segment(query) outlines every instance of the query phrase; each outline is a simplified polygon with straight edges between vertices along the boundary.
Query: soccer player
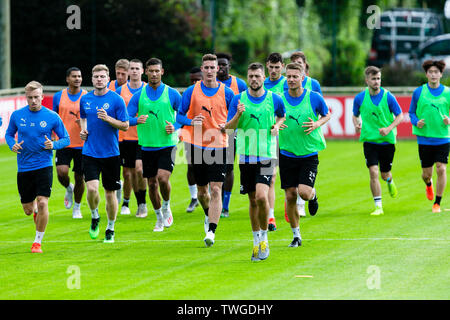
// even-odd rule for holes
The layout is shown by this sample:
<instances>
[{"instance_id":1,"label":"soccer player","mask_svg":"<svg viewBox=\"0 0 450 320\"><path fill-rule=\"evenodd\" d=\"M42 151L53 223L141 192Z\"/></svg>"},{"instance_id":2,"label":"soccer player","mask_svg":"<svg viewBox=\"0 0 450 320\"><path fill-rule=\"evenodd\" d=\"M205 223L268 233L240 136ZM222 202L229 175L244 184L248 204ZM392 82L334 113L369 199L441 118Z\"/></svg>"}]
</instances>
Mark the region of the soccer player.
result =
<instances>
[{"instance_id":1,"label":"soccer player","mask_svg":"<svg viewBox=\"0 0 450 320\"><path fill-rule=\"evenodd\" d=\"M229 146L227 149L227 160L225 180L223 186L223 200L221 217L229 217L229 207L234 181L234 165L236 146L236 136L234 131L228 136ZM231 66L231 55L224 53L217 53L216 55L218 60L219 70L217 74L217 80L223 83L233 91L235 95L247 89L245 81L229 73Z\"/></svg>"},{"instance_id":2,"label":"soccer player","mask_svg":"<svg viewBox=\"0 0 450 320\"><path fill-rule=\"evenodd\" d=\"M187 167L187 178L189 191L191 196L191 200L186 210L189 213L194 211L194 210L199 204L197 196L197 187L194 176L192 164L189 163L190 155L189 144L184 143L184 149L187 162L188 162ZM189 79L192 86L198 81L202 81L203 77L200 67L194 67L190 70ZM182 139L183 132L184 128L181 128L180 133L180 138Z\"/></svg>"},{"instance_id":3,"label":"soccer player","mask_svg":"<svg viewBox=\"0 0 450 320\"><path fill-rule=\"evenodd\" d=\"M309 213L314 216L318 209L318 200L314 186L317 175L317 170L319 162L318 152L326 148L326 143L321 128L331 117L328 109L322 96L316 92L302 88L302 82L304 75L304 66L296 63L291 63L286 66L286 76L289 88L282 96L286 111L286 120L280 127L279 142L280 153L279 161L281 188L285 190L286 207L293 236L293 240L288 247L296 247L301 246L301 237L299 227L299 217L297 209L297 196L299 195L304 201L308 201Z\"/></svg>"},{"instance_id":4,"label":"soccer player","mask_svg":"<svg viewBox=\"0 0 450 320\"><path fill-rule=\"evenodd\" d=\"M28 105L11 113L9 125L6 131L5 138L10 149L17 154L17 162L18 168L17 179L18 189L23 209L26 215L34 214L34 219L36 227L36 236L31 248L31 253L42 253L41 244L49 218L48 202L51 192L53 177L53 150L58 150L70 145L69 135L61 119L58 114L42 106L43 94L43 87L38 81L31 81L25 87L25 94ZM53 130L60 139L52 142L50 138ZM16 141L14 136L18 134Z\"/></svg>"},{"instance_id":5,"label":"soccer player","mask_svg":"<svg viewBox=\"0 0 450 320\"><path fill-rule=\"evenodd\" d=\"M105 191L106 208L108 221L104 239L104 243L114 243L114 228L118 206L116 191L120 189L120 155L118 139L118 130L126 131L129 127L127 110L123 98L113 91L106 87L109 80L109 70L106 65L100 64L93 67L92 72L92 82L95 89L82 97L80 103L81 132L80 137L85 141L82 152L83 156L83 169L87 190L87 199L92 217L89 233L92 239L97 239L99 232L100 217L98 209L100 199L99 192L99 178L102 174L102 184Z\"/></svg>"},{"instance_id":6,"label":"soccer player","mask_svg":"<svg viewBox=\"0 0 450 320\"><path fill-rule=\"evenodd\" d=\"M449 116L450 106L450 89L440 83L446 63L442 60L425 60L422 66L428 80L428 82L414 90L409 111L410 119L413 126L413 132L417 137L418 147L422 170L422 178L426 185L426 196L431 202L434 197L434 192L432 178L434 164L437 172L436 195L432 208L433 213L441 212L440 204L445 188L447 179L446 170L448 159L450 144L450 120Z\"/></svg>"},{"instance_id":7,"label":"soccer player","mask_svg":"<svg viewBox=\"0 0 450 320\"><path fill-rule=\"evenodd\" d=\"M383 215L381 189L379 178L379 171L381 171L381 178L387 182L389 193L391 197L396 197L398 192L393 179L391 171L395 150L396 137L397 133L396 128L401 122L403 118L403 113L398 103L393 95L385 89L381 87L381 72L379 68L372 66L365 68L365 81L368 87L355 97L353 105L353 114L352 118L356 133L360 133L360 141L364 141L363 145L366 162L370 175L370 186L375 204L375 209L370 215Z\"/></svg>"},{"instance_id":8,"label":"soccer player","mask_svg":"<svg viewBox=\"0 0 450 320\"><path fill-rule=\"evenodd\" d=\"M142 170L138 170L139 167L142 168L142 160L136 159L140 148L138 141L138 136L136 126L130 124L128 131L119 131L119 144L121 163L123 170L123 201L120 212L122 215L130 215L129 202L132 188L137 201L138 207L136 217L143 218L147 217L146 194L146 182L142 174ZM141 80L143 72L143 63L138 59L132 59L129 63L129 67L128 71L130 80L115 91L120 95L124 100L127 107L133 95L144 87L145 83Z\"/></svg>"},{"instance_id":9,"label":"soccer player","mask_svg":"<svg viewBox=\"0 0 450 320\"><path fill-rule=\"evenodd\" d=\"M84 179L82 169L82 150L83 142L80 137L80 99L87 91L81 89L82 79L81 69L75 67L71 67L66 72L66 80L68 87L56 93L53 97L53 111L59 114L70 136L70 146L56 151L55 161L58 179L59 181L66 189L64 200L65 208L70 209L73 205L72 218L81 220L82 216L80 206L85 187ZM70 183L69 169L72 159L75 184ZM75 201L74 206L73 204L73 197Z\"/></svg>"},{"instance_id":10,"label":"soccer player","mask_svg":"<svg viewBox=\"0 0 450 320\"><path fill-rule=\"evenodd\" d=\"M302 81L302 88L317 92L322 95L320 84L317 80L312 78L308 76L309 74L309 65L307 62L306 56L302 51L298 51L291 54L290 59L292 63L298 63L303 66L305 75ZM306 216L305 211L305 202L299 195L297 198L297 206L300 216ZM289 89L287 82L285 84L285 90ZM287 222L289 222L288 218L287 213L285 215Z\"/></svg>"},{"instance_id":11,"label":"soccer player","mask_svg":"<svg viewBox=\"0 0 450 320\"><path fill-rule=\"evenodd\" d=\"M205 244L208 248L213 245L215 240L215 232L219 221L222 208L222 198L221 193L226 171L226 148L228 144L228 138L224 128L227 117L228 108L234 96L233 91L217 80L217 73L219 69L216 56L212 54L207 54L202 57L202 64L201 68L204 79L189 87L182 95L182 103L177 116L177 122L185 126L183 133L183 140L189 144L190 152L190 158L188 162L193 164L194 177L197 185L198 193L198 198L205 214L204 226L206 235L204 239Z\"/></svg>"},{"instance_id":12,"label":"soccer player","mask_svg":"<svg viewBox=\"0 0 450 320\"><path fill-rule=\"evenodd\" d=\"M120 59L116 62L115 66L115 70L116 80L108 82L108 88L111 90L115 91L126 83L128 82L129 74L129 69L130 63L128 59Z\"/></svg>"},{"instance_id":13,"label":"soccer player","mask_svg":"<svg viewBox=\"0 0 450 320\"><path fill-rule=\"evenodd\" d=\"M286 78L281 74L283 70L284 66L282 57L280 53L275 52L270 54L266 60L266 64L270 78L266 78L264 82L264 86L266 90L269 90L281 96L285 90L286 82ZM269 203L270 207L269 212L269 231L275 231L277 227L276 226L276 222L274 214L275 198L275 189L276 171L276 167L274 167L274 170L269 191Z\"/></svg>"},{"instance_id":14,"label":"soccer player","mask_svg":"<svg viewBox=\"0 0 450 320\"><path fill-rule=\"evenodd\" d=\"M178 137L174 125L177 111L181 102L181 96L179 92L160 81L164 73L162 61L157 58L150 58L146 63L146 74L148 78L148 85L132 97L128 106L128 111L131 125L137 125L137 132L142 155L144 177L148 179L149 194L157 219L153 231L158 232L164 231L164 227L169 228L173 223L173 217L170 206L171 185L169 181L174 167ZM163 200L161 205L161 196Z\"/></svg>"},{"instance_id":15,"label":"soccer player","mask_svg":"<svg viewBox=\"0 0 450 320\"><path fill-rule=\"evenodd\" d=\"M251 261L266 260L269 255L268 230L269 198L269 189L275 165L274 161L277 157L277 138L279 129L285 118L285 109L281 97L265 89L263 84L265 79L264 66L259 63L251 63L248 68L247 82L249 86L247 90L234 97L228 113L226 129L237 129L237 152L239 156L239 162L241 186L240 190L241 194L248 194L250 219L253 235L253 247Z\"/></svg>"}]
</instances>

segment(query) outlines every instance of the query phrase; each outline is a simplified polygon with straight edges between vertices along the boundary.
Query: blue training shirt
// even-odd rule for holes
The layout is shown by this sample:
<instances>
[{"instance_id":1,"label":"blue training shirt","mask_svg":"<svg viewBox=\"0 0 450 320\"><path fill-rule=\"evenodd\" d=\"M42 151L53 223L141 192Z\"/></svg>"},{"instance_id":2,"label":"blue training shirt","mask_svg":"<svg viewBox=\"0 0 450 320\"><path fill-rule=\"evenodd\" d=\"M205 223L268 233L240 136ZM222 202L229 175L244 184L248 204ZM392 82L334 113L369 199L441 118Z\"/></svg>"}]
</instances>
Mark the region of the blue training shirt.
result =
<instances>
[{"instance_id":1,"label":"blue training shirt","mask_svg":"<svg viewBox=\"0 0 450 320\"><path fill-rule=\"evenodd\" d=\"M97 109L105 109L108 115L120 121L128 121L128 115L125 103L122 97L112 90L108 90L107 93L101 96L96 96L93 91L86 94L80 99L80 117L87 120L87 125L88 137L84 144L82 154L96 158L106 158L120 155L118 137L118 130L106 122L98 118L97 113Z\"/></svg>"},{"instance_id":2,"label":"blue training shirt","mask_svg":"<svg viewBox=\"0 0 450 320\"><path fill-rule=\"evenodd\" d=\"M130 119L130 126L137 126L137 116L139 108L139 102L141 95L142 91L140 90L133 95L129 103L127 108ZM150 100L154 101L158 100L164 91L166 85L162 82L155 90L149 85L145 86L146 93ZM176 89L169 87L169 100L172 107L175 112L178 112L179 107L181 104L181 95ZM142 147L142 150L147 151L154 151L166 148L172 147L171 145L167 147L156 147L158 148L150 147ZM173 124L176 130L180 128L180 124L176 122Z\"/></svg>"},{"instance_id":3,"label":"blue training shirt","mask_svg":"<svg viewBox=\"0 0 450 320\"><path fill-rule=\"evenodd\" d=\"M247 88L247 84L241 79L237 77L236 76L236 80L239 92L242 92L246 90ZM230 77L226 80L222 81L218 79L216 80L219 82L223 83L228 87L230 87L232 80L232 78Z\"/></svg>"},{"instance_id":4,"label":"blue training shirt","mask_svg":"<svg viewBox=\"0 0 450 320\"><path fill-rule=\"evenodd\" d=\"M20 109L16 110L12 113L8 127L5 136L6 141L10 149L14 146L16 133L18 133L18 143L23 141L22 148L17 155L18 172L23 172L35 170L47 167L53 166L53 151L45 149L45 135L50 140L53 130L60 140L53 141L53 149L56 150L62 149L70 144L70 140L69 135L59 115L43 106L39 111L31 111L28 105Z\"/></svg>"}]
</instances>

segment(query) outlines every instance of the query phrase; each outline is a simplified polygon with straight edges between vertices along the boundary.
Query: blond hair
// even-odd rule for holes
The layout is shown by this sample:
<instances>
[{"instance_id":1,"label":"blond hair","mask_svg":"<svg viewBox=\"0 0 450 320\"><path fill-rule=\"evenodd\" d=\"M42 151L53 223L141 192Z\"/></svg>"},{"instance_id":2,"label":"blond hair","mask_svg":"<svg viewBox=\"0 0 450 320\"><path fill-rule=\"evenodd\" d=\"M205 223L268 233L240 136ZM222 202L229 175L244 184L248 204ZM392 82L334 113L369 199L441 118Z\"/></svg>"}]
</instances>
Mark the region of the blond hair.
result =
<instances>
[{"instance_id":1,"label":"blond hair","mask_svg":"<svg viewBox=\"0 0 450 320\"><path fill-rule=\"evenodd\" d=\"M30 81L25 87L25 92L28 92L33 91L39 89L42 91L43 91L43 87L42 84L36 81Z\"/></svg>"},{"instance_id":2,"label":"blond hair","mask_svg":"<svg viewBox=\"0 0 450 320\"><path fill-rule=\"evenodd\" d=\"M128 59L120 59L116 62L115 66L116 70L118 68L122 68L126 70L130 69L129 68L129 65L130 63Z\"/></svg>"},{"instance_id":3,"label":"blond hair","mask_svg":"<svg viewBox=\"0 0 450 320\"><path fill-rule=\"evenodd\" d=\"M286 65L286 71L291 69L293 70L297 70L301 72L299 73L303 74L305 71L302 65L298 63L288 63L290 64Z\"/></svg>"},{"instance_id":4,"label":"blond hair","mask_svg":"<svg viewBox=\"0 0 450 320\"><path fill-rule=\"evenodd\" d=\"M97 64L99 65L95 65L92 70L92 75L95 72L103 71L107 71L106 72L109 77L109 68L104 64Z\"/></svg>"},{"instance_id":5,"label":"blond hair","mask_svg":"<svg viewBox=\"0 0 450 320\"><path fill-rule=\"evenodd\" d=\"M207 61L217 61L217 56L213 54L205 54L202 58L202 62Z\"/></svg>"}]
</instances>

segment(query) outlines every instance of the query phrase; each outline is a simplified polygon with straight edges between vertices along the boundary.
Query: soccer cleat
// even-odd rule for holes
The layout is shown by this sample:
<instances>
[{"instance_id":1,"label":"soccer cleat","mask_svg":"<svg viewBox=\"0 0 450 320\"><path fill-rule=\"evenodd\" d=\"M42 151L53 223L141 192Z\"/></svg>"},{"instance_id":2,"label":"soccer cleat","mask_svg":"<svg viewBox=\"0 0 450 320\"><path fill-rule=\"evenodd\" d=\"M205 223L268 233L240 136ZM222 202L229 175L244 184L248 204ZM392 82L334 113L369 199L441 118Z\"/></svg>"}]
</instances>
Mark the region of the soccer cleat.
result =
<instances>
[{"instance_id":1,"label":"soccer cleat","mask_svg":"<svg viewBox=\"0 0 450 320\"><path fill-rule=\"evenodd\" d=\"M257 245L255 246L253 246L252 252L251 261L258 261L262 260L258 257L259 250L259 246Z\"/></svg>"},{"instance_id":2,"label":"soccer cleat","mask_svg":"<svg viewBox=\"0 0 450 320\"><path fill-rule=\"evenodd\" d=\"M288 246L289 247L297 247L301 246L302 242L301 244L301 239L297 237L296 236Z\"/></svg>"},{"instance_id":3,"label":"soccer cleat","mask_svg":"<svg viewBox=\"0 0 450 320\"><path fill-rule=\"evenodd\" d=\"M74 206L73 213L73 219L81 219L83 218L81 212L82 211L78 208L75 208Z\"/></svg>"},{"instance_id":4,"label":"soccer cleat","mask_svg":"<svg viewBox=\"0 0 450 320\"><path fill-rule=\"evenodd\" d=\"M193 212L196 207L199 206L199 202L198 199L194 199L192 198L190 203L186 210L189 213Z\"/></svg>"},{"instance_id":5,"label":"soccer cleat","mask_svg":"<svg viewBox=\"0 0 450 320\"><path fill-rule=\"evenodd\" d=\"M438 213L441 212L440 205L438 203L434 203L432 208L432 212L434 213Z\"/></svg>"},{"instance_id":6,"label":"soccer cleat","mask_svg":"<svg viewBox=\"0 0 450 320\"><path fill-rule=\"evenodd\" d=\"M157 219L155 226L153 230L155 232L160 232L164 231L164 222L161 220L159 220Z\"/></svg>"},{"instance_id":7,"label":"soccer cleat","mask_svg":"<svg viewBox=\"0 0 450 320\"><path fill-rule=\"evenodd\" d=\"M268 258L270 252L268 242L266 241L261 241L259 245L259 249L258 256L260 260L264 260Z\"/></svg>"},{"instance_id":8,"label":"soccer cleat","mask_svg":"<svg viewBox=\"0 0 450 320\"><path fill-rule=\"evenodd\" d=\"M89 233L92 239L96 239L98 237L99 233L99 224L100 218L94 219L93 217L91 220L91 226L89 230Z\"/></svg>"},{"instance_id":9,"label":"soccer cleat","mask_svg":"<svg viewBox=\"0 0 450 320\"><path fill-rule=\"evenodd\" d=\"M147 208L145 203L142 203L138 205L138 209L136 215L137 218L143 218L147 217L148 213Z\"/></svg>"},{"instance_id":10,"label":"soccer cleat","mask_svg":"<svg viewBox=\"0 0 450 320\"><path fill-rule=\"evenodd\" d=\"M430 180L431 184L430 186L426 186L426 195L428 199L428 200L432 201L434 198L434 193L432 181L431 182Z\"/></svg>"},{"instance_id":11,"label":"soccer cleat","mask_svg":"<svg viewBox=\"0 0 450 320\"><path fill-rule=\"evenodd\" d=\"M268 230L271 231L276 231L276 225L275 218L270 218L268 224Z\"/></svg>"},{"instance_id":12,"label":"soccer cleat","mask_svg":"<svg viewBox=\"0 0 450 320\"><path fill-rule=\"evenodd\" d=\"M116 189L116 195L118 203L119 205L122 199L123 182L121 179L120 181L120 187L117 191Z\"/></svg>"},{"instance_id":13,"label":"soccer cleat","mask_svg":"<svg viewBox=\"0 0 450 320\"><path fill-rule=\"evenodd\" d=\"M37 243L33 243L31 248L31 252L34 253L43 253L43 252L41 248L41 244Z\"/></svg>"},{"instance_id":14,"label":"soccer cleat","mask_svg":"<svg viewBox=\"0 0 450 320\"><path fill-rule=\"evenodd\" d=\"M224 218L228 218L229 216L229 211L225 209L222 209L221 217Z\"/></svg>"},{"instance_id":15,"label":"soccer cleat","mask_svg":"<svg viewBox=\"0 0 450 320\"><path fill-rule=\"evenodd\" d=\"M131 211L130 213L130 210L128 206L122 206L121 209L120 214L123 215L130 215Z\"/></svg>"},{"instance_id":16,"label":"soccer cleat","mask_svg":"<svg viewBox=\"0 0 450 320\"><path fill-rule=\"evenodd\" d=\"M392 181L391 183L387 183L390 196L393 198L395 198L396 197L398 193L395 183Z\"/></svg>"},{"instance_id":17,"label":"soccer cleat","mask_svg":"<svg viewBox=\"0 0 450 320\"><path fill-rule=\"evenodd\" d=\"M317 196L315 196L315 198L311 200L308 201L308 207L310 215L313 216L317 213L319 205Z\"/></svg>"},{"instance_id":18,"label":"soccer cleat","mask_svg":"<svg viewBox=\"0 0 450 320\"><path fill-rule=\"evenodd\" d=\"M375 216L376 216L385 214L384 213L382 207L377 206L375 210L371 213L369 214Z\"/></svg>"},{"instance_id":19,"label":"soccer cleat","mask_svg":"<svg viewBox=\"0 0 450 320\"><path fill-rule=\"evenodd\" d=\"M215 233L211 231L208 231L204 239L204 240L206 247L211 247L214 243Z\"/></svg>"},{"instance_id":20,"label":"soccer cleat","mask_svg":"<svg viewBox=\"0 0 450 320\"><path fill-rule=\"evenodd\" d=\"M168 209L162 209L163 216L164 220L163 221L164 227L169 228L173 223L173 216L171 211L169 207Z\"/></svg>"},{"instance_id":21,"label":"soccer cleat","mask_svg":"<svg viewBox=\"0 0 450 320\"><path fill-rule=\"evenodd\" d=\"M103 242L106 243L114 243L114 231L112 230L107 229L105 233L105 237Z\"/></svg>"},{"instance_id":22,"label":"soccer cleat","mask_svg":"<svg viewBox=\"0 0 450 320\"><path fill-rule=\"evenodd\" d=\"M209 229L209 220L208 216L205 216L204 224L204 228L205 234L207 234Z\"/></svg>"},{"instance_id":23,"label":"soccer cleat","mask_svg":"<svg viewBox=\"0 0 450 320\"><path fill-rule=\"evenodd\" d=\"M69 190L66 189L64 200L64 205L66 209L70 209L72 207L73 203L73 192L74 186L71 182L69 185Z\"/></svg>"}]
</instances>

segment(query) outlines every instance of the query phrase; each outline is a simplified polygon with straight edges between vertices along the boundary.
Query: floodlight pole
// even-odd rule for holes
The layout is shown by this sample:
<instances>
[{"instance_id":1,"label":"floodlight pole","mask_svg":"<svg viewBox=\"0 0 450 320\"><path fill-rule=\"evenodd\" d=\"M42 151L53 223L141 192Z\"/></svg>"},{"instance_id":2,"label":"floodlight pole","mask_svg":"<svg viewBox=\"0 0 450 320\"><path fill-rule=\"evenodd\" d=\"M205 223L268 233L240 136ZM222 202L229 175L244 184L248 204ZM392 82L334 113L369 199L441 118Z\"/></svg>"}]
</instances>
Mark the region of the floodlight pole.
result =
<instances>
[{"instance_id":1,"label":"floodlight pole","mask_svg":"<svg viewBox=\"0 0 450 320\"><path fill-rule=\"evenodd\" d=\"M0 89L7 89L11 88L11 40L10 17L10 0L0 0Z\"/></svg>"}]
</instances>

